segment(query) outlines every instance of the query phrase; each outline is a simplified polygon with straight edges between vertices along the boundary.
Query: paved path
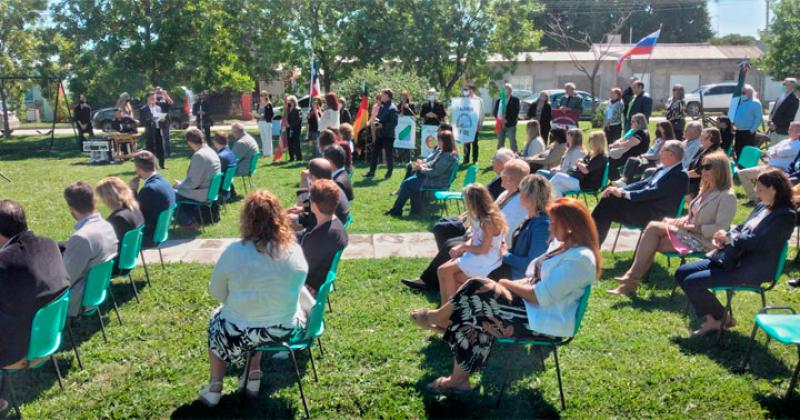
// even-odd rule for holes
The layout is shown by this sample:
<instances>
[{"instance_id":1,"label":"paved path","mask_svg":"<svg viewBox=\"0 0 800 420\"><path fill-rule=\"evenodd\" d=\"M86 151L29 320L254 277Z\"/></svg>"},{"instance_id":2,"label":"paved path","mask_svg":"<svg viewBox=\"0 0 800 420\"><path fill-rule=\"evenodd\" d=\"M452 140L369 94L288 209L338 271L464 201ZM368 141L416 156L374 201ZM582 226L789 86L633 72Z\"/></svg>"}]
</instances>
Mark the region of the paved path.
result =
<instances>
[{"instance_id":1,"label":"paved path","mask_svg":"<svg viewBox=\"0 0 800 420\"><path fill-rule=\"evenodd\" d=\"M433 235L429 233L380 234L352 234L349 238L349 244L343 256L344 259L377 259L395 257L407 258L412 257L432 258L436 254L437 248ZM188 239L168 241L162 249L165 262L195 262L212 264L216 262L223 250L236 239L231 238L223 239ZM617 251L633 251L640 231L635 230L623 229L617 247ZM613 243L616 232L613 228L601 249L610 251ZM158 252L153 250L149 250L144 252L146 260L152 263L158 261Z\"/></svg>"}]
</instances>

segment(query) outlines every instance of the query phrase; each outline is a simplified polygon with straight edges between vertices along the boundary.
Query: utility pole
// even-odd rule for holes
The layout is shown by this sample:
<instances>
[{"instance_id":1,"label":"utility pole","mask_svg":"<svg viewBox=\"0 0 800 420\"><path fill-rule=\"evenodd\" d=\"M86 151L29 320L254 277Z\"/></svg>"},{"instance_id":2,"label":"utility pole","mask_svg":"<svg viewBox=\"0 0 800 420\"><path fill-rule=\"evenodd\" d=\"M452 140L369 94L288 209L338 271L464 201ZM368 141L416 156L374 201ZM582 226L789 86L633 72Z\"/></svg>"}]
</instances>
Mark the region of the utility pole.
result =
<instances>
[{"instance_id":1,"label":"utility pole","mask_svg":"<svg viewBox=\"0 0 800 420\"><path fill-rule=\"evenodd\" d=\"M766 33L769 29L769 25L770 17L769 19L770 11L770 0L765 0L766 11L765 16L765 26L764 30Z\"/></svg>"}]
</instances>

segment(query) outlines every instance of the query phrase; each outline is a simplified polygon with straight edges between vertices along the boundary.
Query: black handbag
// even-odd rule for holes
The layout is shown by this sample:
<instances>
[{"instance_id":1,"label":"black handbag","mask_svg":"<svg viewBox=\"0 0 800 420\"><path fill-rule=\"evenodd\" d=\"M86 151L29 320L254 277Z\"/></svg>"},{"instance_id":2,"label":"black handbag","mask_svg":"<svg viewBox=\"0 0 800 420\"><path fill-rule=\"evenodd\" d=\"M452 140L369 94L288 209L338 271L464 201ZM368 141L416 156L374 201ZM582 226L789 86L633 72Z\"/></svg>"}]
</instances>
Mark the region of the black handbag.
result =
<instances>
[{"instance_id":1,"label":"black handbag","mask_svg":"<svg viewBox=\"0 0 800 420\"><path fill-rule=\"evenodd\" d=\"M736 268L743 251L729 244L724 246L724 248L720 250L718 249L710 251L706 256L710 261L712 267L720 268L725 271L729 271Z\"/></svg>"}]
</instances>

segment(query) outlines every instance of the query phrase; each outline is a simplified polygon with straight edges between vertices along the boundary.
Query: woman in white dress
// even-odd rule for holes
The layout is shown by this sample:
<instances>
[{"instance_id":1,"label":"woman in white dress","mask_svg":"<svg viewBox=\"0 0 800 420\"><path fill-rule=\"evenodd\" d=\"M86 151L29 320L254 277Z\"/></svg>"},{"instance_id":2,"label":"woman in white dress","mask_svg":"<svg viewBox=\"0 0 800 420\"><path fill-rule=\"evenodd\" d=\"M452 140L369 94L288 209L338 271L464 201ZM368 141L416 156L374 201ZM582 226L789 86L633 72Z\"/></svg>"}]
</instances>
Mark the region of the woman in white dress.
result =
<instances>
[{"instance_id":1,"label":"woman in white dress","mask_svg":"<svg viewBox=\"0 0 800 420\"><path fill-rule=\"evenodd\" d=\"M339 109L340 105L338 98L335 92L328 92L325 96L326 108L319 121L319 132L321 132L328 128L334 128L338 129L340 125L340 113Z\"/></svg>"},{"instance_id":2,"label":"woman in white dress","mask_svg":"<svg viewBox=\"0 0 800 420\"><path fill-rule=\"evenodd\" d=\"M468 278L478 277L485 277L501 265L503 255L501 247L507 228L506 222L500 209L485 186L476 183L470 185L464 189L464 199L471 232L471 239L466 243L452 248L450 252L451 260L440 266L437 272L439 281L442 305L448 300Z\"/></svg>"}]
</instances>

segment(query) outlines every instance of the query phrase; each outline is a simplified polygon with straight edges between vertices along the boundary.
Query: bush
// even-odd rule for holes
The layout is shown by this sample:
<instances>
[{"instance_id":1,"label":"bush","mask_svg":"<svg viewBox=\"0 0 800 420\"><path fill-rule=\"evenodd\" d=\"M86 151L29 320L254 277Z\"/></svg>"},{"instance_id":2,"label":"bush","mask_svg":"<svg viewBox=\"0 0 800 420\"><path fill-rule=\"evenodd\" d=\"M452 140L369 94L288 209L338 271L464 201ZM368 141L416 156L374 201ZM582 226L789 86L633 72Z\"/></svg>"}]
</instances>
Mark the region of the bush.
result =
<instances>
[{"instance_id":1,"label":"bush","mask_svg":"<svg viewBox=\"0 0 800 420\"><path fill-rule=\"evenodd\" d=\"M603 127L604 123L605 109L606 111L607 103L608 102L604 101L597 105L597 107L591 121L593 128L599 128Z\"/></svg>"},{"instance_id":2,"label":"bush","mask_svg":"<svg viewBox=\"0 0 800 420\"><path fill-rule=\"evenodd\" d=\"M368 94L371 103L379 90L387 87L393 91L395 102L399 99L400 92L405 90L409 92L412 102L423 99L429 87L427 81L410 72L405 72L398 68L385 69L372 66L354 70L348 78L335 83L332 88L340 96L345 96L352 108L356 108L362 94L363 82L367 83Z\"/></svg>"}]
</instances>

